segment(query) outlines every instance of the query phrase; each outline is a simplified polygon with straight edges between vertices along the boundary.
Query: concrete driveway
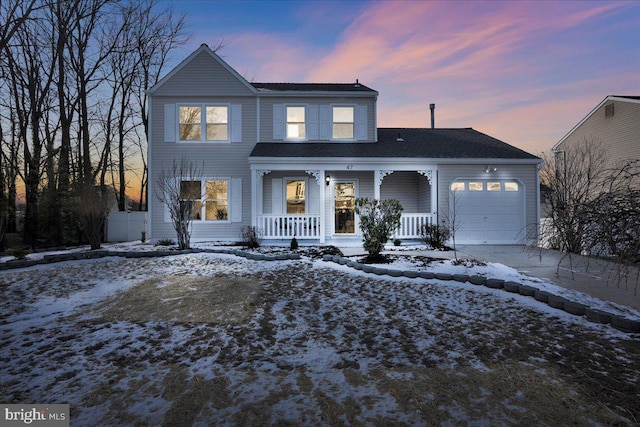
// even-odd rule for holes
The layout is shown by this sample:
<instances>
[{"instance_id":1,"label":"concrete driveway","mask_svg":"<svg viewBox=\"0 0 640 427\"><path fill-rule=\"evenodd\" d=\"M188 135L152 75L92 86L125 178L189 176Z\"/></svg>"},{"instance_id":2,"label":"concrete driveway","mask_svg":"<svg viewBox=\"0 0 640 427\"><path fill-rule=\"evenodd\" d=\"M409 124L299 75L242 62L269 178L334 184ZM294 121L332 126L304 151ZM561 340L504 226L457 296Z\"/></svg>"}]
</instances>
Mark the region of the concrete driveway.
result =
<instances>
[{"instance_id":1,"label":"concrete driveway","mask_svg":"<svg viewBox=\"0 0 640 427\"><path fill-rule=\"evenodd\" d=\"M537 248L530 248L520 245L466 245L458 247L460 257L469 257L488 262L497 262L513 268L524 274L548 279L558 286L582 292L601 299L633 308L640 311L640 271L637 266L626 271L617 264L612 262L576 255L568 255L562 252Z\"/></svg>"}]
</instances>

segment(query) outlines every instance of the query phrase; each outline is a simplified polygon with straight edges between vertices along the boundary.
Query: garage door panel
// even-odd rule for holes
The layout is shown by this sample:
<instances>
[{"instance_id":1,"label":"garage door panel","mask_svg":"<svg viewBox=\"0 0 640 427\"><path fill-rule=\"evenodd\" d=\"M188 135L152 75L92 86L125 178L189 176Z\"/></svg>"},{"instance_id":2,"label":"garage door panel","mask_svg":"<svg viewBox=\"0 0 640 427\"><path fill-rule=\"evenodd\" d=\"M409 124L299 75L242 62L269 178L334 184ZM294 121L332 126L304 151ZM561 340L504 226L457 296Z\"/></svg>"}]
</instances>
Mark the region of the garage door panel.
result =
<instances>
[{"instance_id":1,"label":"garage door panel","mask_svg":"<svg viewBox=\"0 0 640 427\"><path fill-rule=\"evenodd\" d=\"M465 182L465 191L457 191L450 201L450 209L456 209L456 221L460 227L455 238L462 243L519 243L523 236L524 222L524 189L520 184L517 191L505 191L504 181L514 182L514 180L501 180L500 191L488 191L487 181L483 181L482 191L469 191L469 181L477 182L481 180L457 180L457 182ZM495 179L490 182L497 182Z\"/></svg>"}]
</instances>

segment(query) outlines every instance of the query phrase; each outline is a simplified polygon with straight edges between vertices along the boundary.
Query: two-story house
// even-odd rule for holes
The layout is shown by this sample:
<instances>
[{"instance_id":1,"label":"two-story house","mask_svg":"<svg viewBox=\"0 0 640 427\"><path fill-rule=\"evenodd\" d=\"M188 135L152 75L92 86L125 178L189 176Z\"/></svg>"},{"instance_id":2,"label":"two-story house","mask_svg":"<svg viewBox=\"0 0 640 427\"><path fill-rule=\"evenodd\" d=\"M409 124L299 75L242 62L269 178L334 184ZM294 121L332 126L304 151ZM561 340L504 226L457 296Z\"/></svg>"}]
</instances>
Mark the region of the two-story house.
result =
<instances>
[{"instance_id":1,"label":"two-story house","mask_svg":"<svg viewBox=\"0 0 640 427\"><path fill-rule=\"evenodd\" d=\"M571 156L584 155L586 147L581 147L585 144L596 145L598 151L602 150L605 154L603 167L609 169L618 169L627 162L640 159L640 96L630 96L608 95L599 103L577 124L553 146L552 151L557 157L560 165L571 160ZM640 185L637 179L636 184Z\"/></svg>"},{"instance_id":2,"label":"two-story house","mask_svg":"<svg viewBox=\"0 0 640 427\"><path fill-rule=\"evenodd\" d=\"M243 226L256 225L265 239L288 241L294 236L314 242L339 244L360 239L355 204L356 198L398 199L404 208L401 227L395 235L403 239L418 238L422 224L440 223L454 211L459 228L456 240L461 243L522 243L525 238L535 237L539 215L539 158L473 129L410 128L377 128L377 92L361 83L250 83L204 44L149 90L150 128L148 147L150 209L147 235L154 239L175 237L167 210L154 196L154 183L162 169L183 158L204 166L204 177L183 182L184 187L200 186L205 197L195 204L192 239L239 241Z\"/></svg>"}]
</instances>

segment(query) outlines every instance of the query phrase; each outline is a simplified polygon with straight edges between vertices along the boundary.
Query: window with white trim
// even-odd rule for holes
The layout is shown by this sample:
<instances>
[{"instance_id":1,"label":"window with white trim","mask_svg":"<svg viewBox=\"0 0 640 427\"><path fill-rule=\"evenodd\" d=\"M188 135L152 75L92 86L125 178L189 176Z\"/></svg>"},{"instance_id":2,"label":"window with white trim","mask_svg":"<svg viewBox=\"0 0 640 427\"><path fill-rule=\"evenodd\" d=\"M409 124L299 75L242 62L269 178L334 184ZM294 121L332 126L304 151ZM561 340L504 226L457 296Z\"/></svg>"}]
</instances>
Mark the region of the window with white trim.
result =
<instances>
[{"instance_id":1,"label":"window with white trim","mask_svg":"<svg viewBox=\"0 0 640 427\"><path fill-rule=\"evenodd\" d=\"M286 139L306 139L305 111L305 106L286 106Z\"/></svg>"},{"instance_id":2,"label":"window with white trim","mask_svg":"<svg viewBox=\"0 0 640 427\"><path fill-rule=\"evenodd\" d=\"M332 112L333 121L332 126L332 139L354 139L354 106L334 106Z\"/></svg>"},{"instance_id":3,"label":"window with white trim","mask_svg":"<svg viewBox=\"0 0 640 427\"><path fill-rule=\"evenodd\" d=\"M210 180L201 180L181 181L181 198L183 203L190 203L192 211L191 215L193 220L212 221L227 221L229 218L229 179L212 179Z\"/></svg>"},{"instance_id":4,"label":"window with white trim","mask_svg":"<svg viewBox=\"0 0 640 427\"><path fill-rule=\"evenodd\" d=\"M179 120L179 141L200 141L223 142L229 141L229 105L203 105L180 105L178 114Z\"/></svg>"}]
</instances>

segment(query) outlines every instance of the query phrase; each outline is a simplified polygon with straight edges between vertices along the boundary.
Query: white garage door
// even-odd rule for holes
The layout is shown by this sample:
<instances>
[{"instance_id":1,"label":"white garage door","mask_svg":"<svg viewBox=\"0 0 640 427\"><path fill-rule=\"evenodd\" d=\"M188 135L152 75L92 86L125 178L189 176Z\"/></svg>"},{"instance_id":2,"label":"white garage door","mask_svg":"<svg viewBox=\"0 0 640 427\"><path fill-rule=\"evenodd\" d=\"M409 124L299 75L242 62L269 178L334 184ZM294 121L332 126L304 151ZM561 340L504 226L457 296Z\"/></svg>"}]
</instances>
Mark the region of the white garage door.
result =
<instances>
[{"instance_id":1,"label":"white garage door","mask_svg":"<svg viewBox=\"0 0 640 427\"><path fill-rule=\"evenodd\" d=\"M456 243L476 244L481 243L507 244L522 243L525 231L524 194L524 187L517 180L457 180L451 184L450 201L450 211L455 213L455 220L458 225L456 233Z\"/></svg>"}]
</instances>

